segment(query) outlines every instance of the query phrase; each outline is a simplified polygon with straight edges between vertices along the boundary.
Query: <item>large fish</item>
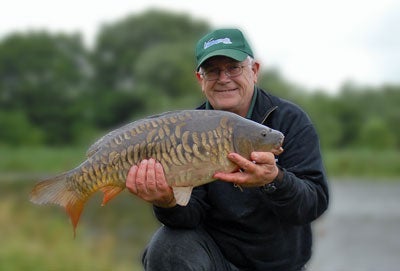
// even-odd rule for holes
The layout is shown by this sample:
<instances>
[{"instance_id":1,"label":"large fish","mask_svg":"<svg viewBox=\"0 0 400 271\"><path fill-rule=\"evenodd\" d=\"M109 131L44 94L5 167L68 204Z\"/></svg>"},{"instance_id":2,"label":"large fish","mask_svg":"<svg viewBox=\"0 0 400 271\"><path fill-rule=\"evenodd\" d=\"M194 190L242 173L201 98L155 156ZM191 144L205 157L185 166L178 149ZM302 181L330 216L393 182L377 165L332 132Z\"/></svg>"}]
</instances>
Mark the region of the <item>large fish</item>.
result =
<instances>
[{"instance_id":1,"label":"large fish","mask_svg":"<svg viewBox=\"0 0 400 271\"><path fill-rule=\"evenodd\" d=\"M100 189L104 194L102 206L124 189L127 173L132 165L137 164L144 159L153 158L162 164L168 184L173 188L177 203L183 206L187 204L193 187L213 181L212 175L217 171L232 172L238 167L227 159L227 154L235 152L249 159L251 151L270 151L278 154L282 152L282 143L284 136L280 132L229 112L213 110L184 110L170 112L135 121L111 132L104 136L91 146L87 152L87 159L77 167L60 175L50 178L38 183L33 189L30 195L31 202L38 204L57 204L63 206L69 215L75 232L76 227L85 203L92 194Z\"/></svg>"}]
</instances>

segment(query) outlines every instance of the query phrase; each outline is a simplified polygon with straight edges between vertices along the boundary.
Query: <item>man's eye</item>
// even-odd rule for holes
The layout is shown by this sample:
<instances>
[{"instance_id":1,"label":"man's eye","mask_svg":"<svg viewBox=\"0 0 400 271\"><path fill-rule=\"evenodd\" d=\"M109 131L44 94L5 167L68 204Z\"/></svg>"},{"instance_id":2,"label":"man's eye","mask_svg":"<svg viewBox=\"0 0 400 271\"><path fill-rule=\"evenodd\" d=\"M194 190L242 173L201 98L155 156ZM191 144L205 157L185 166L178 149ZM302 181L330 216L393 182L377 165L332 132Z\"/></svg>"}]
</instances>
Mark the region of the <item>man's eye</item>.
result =
<instances>
[{"instance_id":1,"label":"man's eye","mask_svg":"<svg viewBox=\"0 0 400 271\"><path fill-rule=\"evenodd\" d=\"M238 66L230 66L232 67L228 67L227 70L229 73L234 73L239 71L240 69L240 67Z\"/></svg>"},{"instance_id":2,"label":"man's eye","mask_svg":"<svg viewBox=\"0 0 400 271\"><path fill-rule=\"evenodd\" d=\"M213 74L218 74L219 72L219 70L217 69L210 69L212 70L208 70L204 73L208 75Z\"/></svg>"}]
</instances>

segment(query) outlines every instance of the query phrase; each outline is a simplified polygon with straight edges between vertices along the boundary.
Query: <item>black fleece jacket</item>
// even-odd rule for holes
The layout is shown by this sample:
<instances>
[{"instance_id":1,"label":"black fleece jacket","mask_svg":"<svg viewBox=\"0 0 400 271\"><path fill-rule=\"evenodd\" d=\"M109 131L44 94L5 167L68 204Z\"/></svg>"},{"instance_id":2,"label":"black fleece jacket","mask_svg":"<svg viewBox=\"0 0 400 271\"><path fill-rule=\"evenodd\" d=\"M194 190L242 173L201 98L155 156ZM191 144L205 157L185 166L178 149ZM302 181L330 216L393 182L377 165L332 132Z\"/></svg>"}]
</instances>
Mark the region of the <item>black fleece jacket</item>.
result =
<instances>
[{"instance_id":1,"label":"black fleece jacket","mask_svg":"<svg viewBox=\"0 0 400 271\"><path fill-rule=\"evenodd\" d=\"M246 188L240 189L229 183L217 181L195 188L189 203L186 207L178 206L167 209L154 207L155 214L159 221L168 226L178 228L192 228L200 226L204 227L218 245L226 258L242 270L283 271L299 270L311 258L312 238L311 227L310 223L321 215L328 208L328 186L319 147L319 140L314 127L306 113L293 103L271 95L256 87L256 100L251 119L280 131L286 136L283 145L284 151L278 158L278 164L284 173L282 182L278 183L276 192L267 193L258 188ZM198 109L205 109L204 105Z\"/></svg>"}]
</instances>

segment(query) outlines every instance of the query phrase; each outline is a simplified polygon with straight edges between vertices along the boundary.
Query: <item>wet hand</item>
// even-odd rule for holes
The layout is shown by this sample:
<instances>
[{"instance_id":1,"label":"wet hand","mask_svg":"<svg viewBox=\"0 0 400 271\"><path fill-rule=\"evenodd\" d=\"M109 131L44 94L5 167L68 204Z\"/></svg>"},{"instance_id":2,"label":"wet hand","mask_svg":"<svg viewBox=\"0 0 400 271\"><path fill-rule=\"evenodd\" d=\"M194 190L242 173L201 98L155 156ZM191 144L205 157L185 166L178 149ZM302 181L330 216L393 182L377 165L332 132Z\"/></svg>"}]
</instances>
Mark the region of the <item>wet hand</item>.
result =
<instances>
[{"instance_id":1,"label":"wet hand","mask_svg":"<svg viewBox=\"0 0 400 271\"><path fill-rule=\"evenodd\" d=\"M231 153L228 155L228 159L237 165L240 170L230 173L226 173L218 172L213 175L214 178L219 179L223 181L235 183L237 185L241 187L255 187L262 186L266 184L270 183L277 177L279 170L277 166L274 154L270 152L252 152L249 160L243 157L236 153Z\"/></svg>"},{"instance_id":2,"label":"wet hand","mask_svg":"<svg viewBox=\"0 0 400 271\"><path fill-rule=\"evenodd\" d=\"M168 208L175 206L176 204L173 192L171 187L167 184L163 168L161 164L153 159L147 160L142 160L139 165L133 165L130 169L127 176L126 181L126 186L129 191L142 199L159 207Z\"/></svg>"}]
</instances>

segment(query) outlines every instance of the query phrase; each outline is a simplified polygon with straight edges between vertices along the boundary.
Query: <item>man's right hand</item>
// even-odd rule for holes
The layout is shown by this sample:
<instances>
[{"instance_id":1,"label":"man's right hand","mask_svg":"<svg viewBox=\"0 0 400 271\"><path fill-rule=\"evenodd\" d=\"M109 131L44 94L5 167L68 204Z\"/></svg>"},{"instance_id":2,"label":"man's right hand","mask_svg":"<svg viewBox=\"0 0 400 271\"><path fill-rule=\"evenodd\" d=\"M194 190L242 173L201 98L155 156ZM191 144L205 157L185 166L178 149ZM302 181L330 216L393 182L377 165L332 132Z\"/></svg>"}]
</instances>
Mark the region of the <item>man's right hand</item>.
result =
<instances>
[{"instance_id":1,"label":"man's right hand","mask_svg":"<svg viewBox=\"0 0 400 271\"><path fill-rule=\"evenodd\" d=\"M127 176L126 181L126 186L129 191L144 200L156 206L164 208L170 208L176 206L176 203L172 188L168 185L166 180L164 171L162 165L158 162L151 158L147 160L142 160L139 165L133 165L130 169Z\"/></svg>"}]
</instances>

